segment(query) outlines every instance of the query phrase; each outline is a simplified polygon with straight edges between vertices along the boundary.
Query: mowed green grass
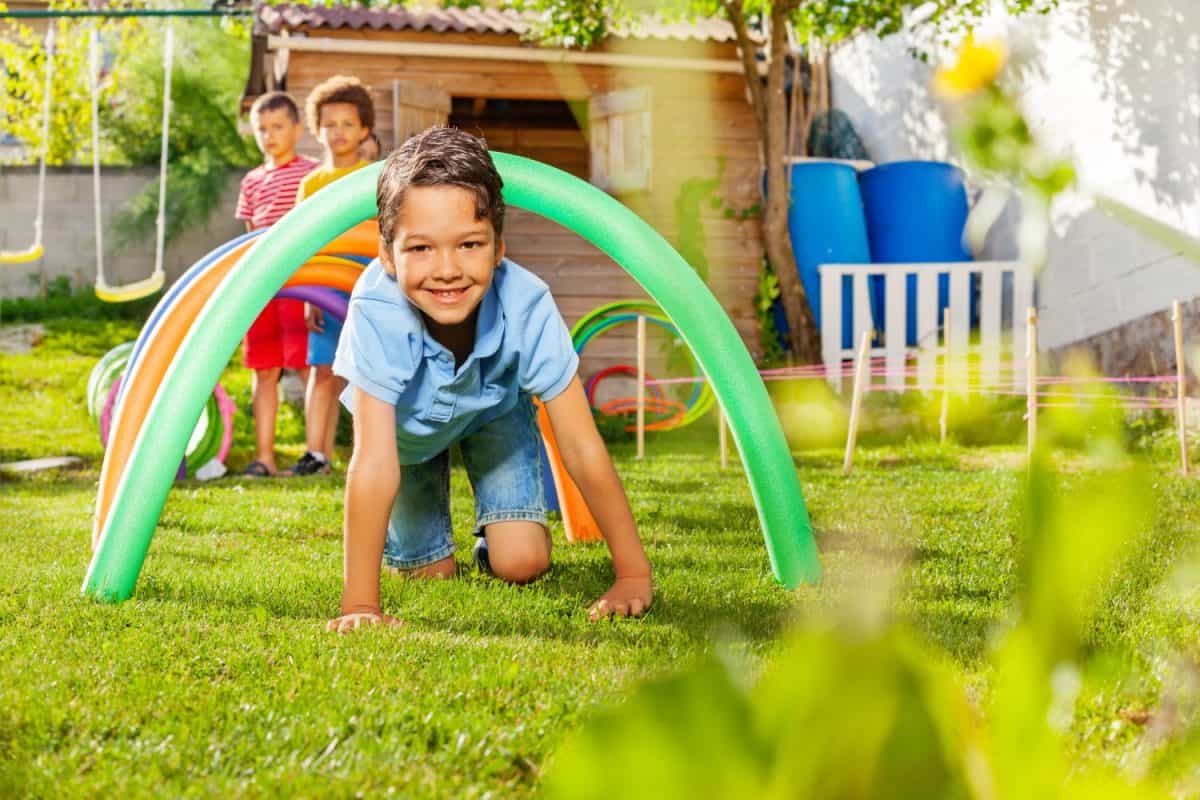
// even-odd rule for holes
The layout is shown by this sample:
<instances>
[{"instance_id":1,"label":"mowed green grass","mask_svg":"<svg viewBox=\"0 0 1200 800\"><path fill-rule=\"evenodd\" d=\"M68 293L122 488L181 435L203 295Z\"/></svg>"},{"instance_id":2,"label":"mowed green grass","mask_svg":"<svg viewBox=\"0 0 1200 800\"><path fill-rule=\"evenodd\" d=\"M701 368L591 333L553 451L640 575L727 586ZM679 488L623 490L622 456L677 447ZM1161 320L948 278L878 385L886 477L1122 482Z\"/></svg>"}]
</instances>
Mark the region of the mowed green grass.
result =
<instances>
[{"instance_id":1,"label":"mowed green grass","mask_svg":"<svg viewBox=\"0 0 1200 800\"><path fill-rule=\"evenodd\" d=\"M384 576L384 602L407 626L337 637L322 629L339 604L342 478L180 484L172 491L133 600L109 606L80 598L101 449L82 404L87 371L107 346L135 335L133 326L113 323L92 334L64 322L30 356L0 357L0 452L5 460L68 453L87 459L84 469L0 483L0 796L356 796L520 796L533 793L563 739L599 706L618 701L634 683L683 668L699 653L718 648L753 665L769 659L779 634L795 618L831 607L903 619L946 653L974 694L986 692L988 639L1011 607L1021 471L1018 451L907 446L863 451L854 477L841 478L837 452L799 453L797 464L818 536L826 578L819 587L787 592L772 579L748 486L740 469L720 470L713 437L704 431L654 437L645 462L621 445L613 449L656 573L656 605L644 620L589 624L583 609L609 585L611 569L603 546L567 545L556 524L554 568L530 587L509 587L466 568L453 582L416 582ZM1200 492L1164 462L1148 462L1158 511L1090 633L1095 649L1116 651L1127 667L1119 684L1099 678L1085 693L1069 742L1080 757L1117 762L1137 746L1141 730L1121 722L1123 709L1152 705L1159 687L1153 661L1163 652L1195 644L1194 608L1157 588L1200 544ZM471 498L464 474L453 474L453 510L460 561L469 562ZM294 416L286 418L281 452L295 456L302 449ZM244 408L248 383L235 367L224 381ZM249 428L242 422L237 440L245 447Z\"/></svg>"}]
</instances>

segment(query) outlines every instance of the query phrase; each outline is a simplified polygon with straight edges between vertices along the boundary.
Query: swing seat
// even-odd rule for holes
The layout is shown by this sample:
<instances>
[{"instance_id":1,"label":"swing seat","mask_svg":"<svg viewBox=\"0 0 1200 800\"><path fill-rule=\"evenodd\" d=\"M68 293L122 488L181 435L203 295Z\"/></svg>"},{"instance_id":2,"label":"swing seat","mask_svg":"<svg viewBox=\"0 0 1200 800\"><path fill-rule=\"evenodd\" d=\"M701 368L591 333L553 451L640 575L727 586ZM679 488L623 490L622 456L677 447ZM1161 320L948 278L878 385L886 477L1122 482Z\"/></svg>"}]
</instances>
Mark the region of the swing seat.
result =
<instances>
[{"instance_id":1,"label":"swing seat","mask_svg":"<svg viewBox=\"0 0 1200 800\"><path fill-rule=\"evenodd\" d=\"M110 286L98 282L95 287L96 297L105 302L118 303L135 301L149 296L160 290L165 282L165 274L157 271L147 278L139 281L121 286Z\"/></svg>"},{"instance_id":2,"label":"swing seat","mask_svg":"<svg viewBox=\"0 0 1200 800\"><path fill-rule=\"evenodd\" d=\"M44 249L42 245L38 244L19 251L0 251L0 264L26 264L34 262L40 259L44 256Z\"/></svg>"}]
</instances>

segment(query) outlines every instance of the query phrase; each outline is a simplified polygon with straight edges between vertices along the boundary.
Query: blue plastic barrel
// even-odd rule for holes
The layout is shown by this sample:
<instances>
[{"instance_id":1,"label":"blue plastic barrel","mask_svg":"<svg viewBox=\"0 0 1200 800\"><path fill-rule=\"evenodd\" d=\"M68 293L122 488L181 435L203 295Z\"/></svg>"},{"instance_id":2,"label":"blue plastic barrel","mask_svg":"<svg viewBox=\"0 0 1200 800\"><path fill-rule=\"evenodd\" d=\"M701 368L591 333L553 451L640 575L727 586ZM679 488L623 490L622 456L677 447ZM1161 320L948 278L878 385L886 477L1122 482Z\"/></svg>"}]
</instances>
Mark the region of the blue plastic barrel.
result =
<instances>
[{"instance_id":1,"label":"blue plastic barrel","mask_svg":"<svg viewBox=\"0 0 1200 800\"><path fill-rule=\"evenodd\" d=\"M790 164L791 186L788 226L799 275L819 329L822 318L819 265L837 263L870 263L870 258L865 217L856 171L850 164L829 160L806 160ZM842 347L853 348L853 307L851 278L845 276L842 287Z\"/></svg>"},{"instance_id":2,"label":"blue plastic barrel","mask_svg":"<svg viewBox=\"0 0 1200 800\"><path fill-rule=\"evenodd\" d=\"M872 258L875 263L957 262L973 260L962 241L968 212L967 198L961 171L951 164L931 161L898 161L879 165L860 173L859 178ZM909 276L907 283L907 340L909 345L916 346L916 276ZM877 328L882 329L885 317L883 279L872 279L872 308ZM938 280L938 316L949 303L949 276L941 275Z\"/></svg>"}]
</instances>

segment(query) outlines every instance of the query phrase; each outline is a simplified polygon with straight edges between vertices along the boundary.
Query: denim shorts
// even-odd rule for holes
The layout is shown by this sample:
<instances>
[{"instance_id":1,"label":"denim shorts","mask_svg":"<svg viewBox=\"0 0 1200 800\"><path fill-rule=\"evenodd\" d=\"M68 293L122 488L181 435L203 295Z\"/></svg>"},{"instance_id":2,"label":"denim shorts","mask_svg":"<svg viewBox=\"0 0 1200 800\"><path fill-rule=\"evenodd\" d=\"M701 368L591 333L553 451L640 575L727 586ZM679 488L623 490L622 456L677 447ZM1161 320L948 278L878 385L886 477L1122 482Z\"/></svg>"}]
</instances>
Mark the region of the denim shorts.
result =
<instances>
[{"instance_id":1,"label":"denim shorts","mask_svg":"<svg viewBox=\"0 0 1200 800\"><path fill-rule=\"evenodd\" d=\"M475 536L482 536L485 525L505 521L531 521L545 526L547 510L542 477L542 451L536 411L528 394L521 393L514 409L460 440L458 444L475 497ZM429 565L452 555L454 551L449 503L450 459L446 450L429 461L401 467L401 485L390 514L383 562L389 567L407 570Z\"/></svg>"}]
</instances>

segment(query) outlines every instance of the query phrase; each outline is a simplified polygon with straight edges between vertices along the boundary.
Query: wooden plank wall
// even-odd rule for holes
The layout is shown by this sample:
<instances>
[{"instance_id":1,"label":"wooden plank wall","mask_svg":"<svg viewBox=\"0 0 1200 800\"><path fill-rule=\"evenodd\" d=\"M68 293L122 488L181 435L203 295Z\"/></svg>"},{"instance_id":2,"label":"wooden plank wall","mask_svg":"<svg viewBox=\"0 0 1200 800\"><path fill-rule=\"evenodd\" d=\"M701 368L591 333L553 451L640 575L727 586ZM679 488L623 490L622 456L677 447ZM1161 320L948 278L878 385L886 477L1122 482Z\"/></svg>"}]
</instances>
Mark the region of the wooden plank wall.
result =
<instances>
[{"instance_id":1,"label":"wooden plank wall","mask_svg":"<svg viewBox=\"0 0 1200 800\"><path fill-rule=\"evenodd\" d=\"M586 100L590 94L644 85L652 90L653 159L650 190L620 198L678 247L680 230L676 205L688 180L719 179L713 196L702 199L698 221L708 262L708 283L754 356L759 352L753 297L763 253L759 220L727 217L726 209L741 210L760 202L760 164L752 114L740 74L690 73L507 61L292 52L287 75L289 91L300 101L318 82L335 73L353 73L373 88L381 139L390 142L391 82L394 77L438 85L454 97L523 100ZM629 276L596 248L553 222L514 208L505 227L511 257L539 274L550 286L569 325L595 306L612 300L647 296ZM515 124L483 130L493 148L530 155L586 179L587 141L579 129L526 128ZM584 376L612 363L635 363L634 328L628 325L588 347L582 371ZM516 45L516 38L467 34L452 35L321 30L309 34L347 38L474 42ZM735 58L732 46L710 44L686 54L700 57ZM651 371L662 370L659 345L651 344ZM315 143L307 137L301 149L315 153ZM615 385L611 393L628 394L629 386Z\"/></svg>"}]
</instances>

